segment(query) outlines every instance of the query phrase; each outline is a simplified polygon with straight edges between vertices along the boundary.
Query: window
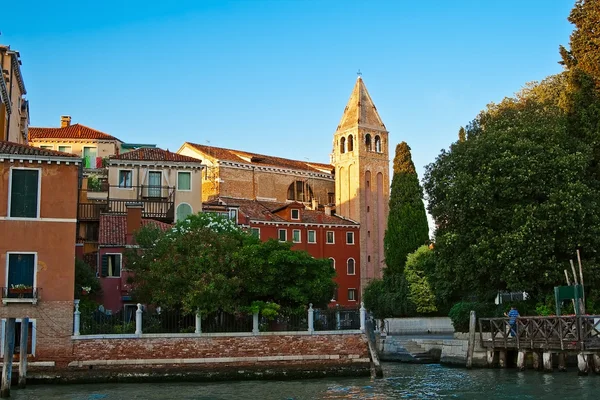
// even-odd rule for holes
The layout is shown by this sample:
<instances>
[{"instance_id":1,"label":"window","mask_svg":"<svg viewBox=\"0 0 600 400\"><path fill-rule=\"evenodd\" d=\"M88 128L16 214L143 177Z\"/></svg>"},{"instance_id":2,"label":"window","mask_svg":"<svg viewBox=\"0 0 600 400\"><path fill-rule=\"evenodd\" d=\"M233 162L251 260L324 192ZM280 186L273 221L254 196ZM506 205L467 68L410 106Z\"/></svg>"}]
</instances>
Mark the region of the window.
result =
<instances>
[{"instance_id":1,"label":"window","mask_svg":"<svg viewBox=\"0 0 600 400\"><path fill-rule=\"evenodd\" d=\"M121 277L121 269L122 265L121 261L121 254L106 254L102 255L101 266L101 277Z\"/></svg>"},{"instance_id":2,"label":"window","mask_svg":"<svg viewBox=\"0 0 600 400\"><path fill-rule=\"evenodd\" d=\"M345 137L342 137L340 140L340 153L345 153L345 147L346 141Z\"/></svg>"},{"instance_id":3,"label":"window","mask_svg":"<svg viewBox=\"0 0 600 400\"><path fill-rule=\"evenodd\" d=\"M369 262L371 261L371 257L369 254L367 260Z\"/></svg>"},{"instance_id":4,"label":"window","mask_svg":"<svg viewBox=\"0 0 600 400\"><path fill-rule=\"evenodd\" d=\"M346 234L346 238L347 244L354 244L354 232L347 232Z\"/></svg>"},{"instance_id":5,"label":"window","mask_svg":"<svg viewBox=\"0 0 600 400\"><path fill-rule=\"evenodd\" d=\"M149 171L148 176L148 180L147 197L158 198L162 197L162 173L159 171Z\"/></svg>"},{"instance_id":6,"label":"window","mask_svg":"<svg viewBox=\"0 0 600 400\"><path fill-rule=\"evenodd\" d=\"M31 319L30 317L28 327L27 354L35 356L36 344L36 319ZM20 353L20 334L22 327L22 318L16 318L15 325L15 353ZM0 356L4 356L4 342L6 338L6 326L7 320L3 318L1 321L1 331L2 333L0 349Z\"/></svg>"},{"instance_id":7,"label":"window","mask_svg":"<svg viewBox=\"0 0 600 400\"><path fill-rule=\"evenodd\" d=\"M7 278L8 298L27 298L32 299L34 296L33 290L35 285L36 253L7 253L8 269ZM11 289L18 285L17 289L11 290Z\"/></svg>"},{"instance_id":8,"label":"window","mask_svg":"<svg viewBox=\"0 0 600 400\"><path fill-rule=\"evenodd\" d=\"M33 218L38 218L39 206L40 169L16 169L11 169L10 206L10 217Z\"/></svg>"},{"instance_id":9,"label":"window","mask_svg":"<svg viewBox=\"0 0 600 400\"><path fill-rule=\"evenodd\" d=\"M287 241L287 230L285 229L279 229L278 231L278 235L279 241L283 242Z\"/></svg>"},{"instance_id":10,"label":"window","mask_svg":"<svg viewBox=\"0 0 600 400\"><path fill-rule=\"evenodd\" d=\"M326 243L329 244L334 244L334 232L332 231L327 231L326 234Z\"/></svg>"},{"instance_id":11,"label":"window","mask_svg":"<svg viewBox=\"0 0 600 400\"><path fill-rule=\"evenodd\" d=\"M307 182L301 181L295 181L288 187L288 191L287 200L294 200L300 202L310 202L313 197L313 193L312 189Z\"/></svg>"},{"instance_id":12,"label":"window","mask_svg":"<svg viewBox=\"0 0 600 400\"><path fill-rule=\"evenodd\" d=\"M94 147L84 147L83 150L83 167L86 168L96 168L96 148Z\"/></svg>"},{"instance_id":13,"label":"window","mask_svg":"<svg viewBox=\"0 0 600 400\"><path fill-rule=\"evenodd\" d=\"M372 143L371 136L370 134L366 134L365 138L365 142L366 150L368 151L372 151Z\"/></svg>"},{"instance_id":14,"label":"window","mask_svg":"<svg viewBox=\"0 0 600 400\"><path fill-rule=\"evenodd\" d=\"M181 203L177 206L176 215L176 221L181 221L187 219L187 217L193 213L192 207L189 204L185 203Z\"/></svg>"},{"instance_id":15,"label":"window","mask_svg":"<svg viewBox=\"0 0 600 400\"><path fill-rule=\"evenodd\" d=\"M229 209L228 212L229 218L237 224L238 216L238 210L234 208L235 209Z\"/></svg>"},{"instance_id":16,"label":"window","mask_svg":"<svg viewBox=\"0 0 600 400\"><path fill-rule=\"evenodd\" d=\"M351 288L349 289L348 290L348 300L351 301L356 301L356 289L352 288Z\"/></svg>"},{"instance_id":17,"label":"window","mask_svg":"<svg viewBox=\"0 0 600 400\"><path fill-rule=\"evenodd\" d=\"M375 151L379 153L381 152L381 140L379 135L376 135L375 138Z\"/></svg>"},{"instance_id":18,"label":"window","mask_svg":"<svg viewBox=\"0 0 600 400\"><path fill-rule=\"evenodd\" d=\"M316 231L312 230L309 230L308 233L308 243L316 243Z\"/></svg>"},{"instance_id":19,"label":"window","mask_svg":"<svg viewBox=\"0 0 600 400\"><path fill-rule=\"evenodd\" d=\"M72 151L72 147L70 146L58 146L58 151L64 152L67 153L71 153Z\"/></svg>"},{"instance_id":20,"label":"window","mask_svg":"<svg viewBox=\"0 0 600 400\"><path fill-rule=\"evenodd\" d=\"M326 194L328 195L328 204L331 204L335 203L335 199L334 195L336 194L330 192L330 193Z\"/></svg>"},{"instance_id":21,"label":"window","mask_svg":"<svg viewBox=\"0 0 600 400\"><path fill-rule=\"evenodd\" d=\"M119 170L119 187L122 188L132 188L132 170Z\"/></svg>"},{"instance_id":22,"label":"window","mask_svg":"<svg viewBox=\"0 0 600 400\"><path fill-rule=\"evenodd\" d=\"M291 212L291 219L294 220L299 220L300 218L300 210L298 209L292 209Z\"/></svg>"},{"instance_id":23,"label":"window","mask_svg":"<svg viewBox=\"0 0 600 400\"><path fill-rule=\"evenodd\" d=\"M353 136L351 135L349 135L348 140L348 150L349 152L353 151Z\"/></svg>"},{"instance_id":24,"label":"window","mask_svg":"<svg viewBox=\"0 0 600 400\"><path fill-rule=\"evenodd\" d=\"M347 275L355 275L355 261L353 258L349 258L347 262Z\"/></svg>"},{"instance_id":25,"label":"window","mask_svg":"<svg viewBox=\"0 0 600 400\"><path fill-rule=\"evenodd\" d=\"M296 243L301 243L301 231L299 230L294 229L293 232L293 242Z\"/></svg>"},{"instance_id":26,"label":"window","mask_svg":"<svg viewBox=\"0 0 600 400\"><path fill-rule=\"evenodd\" d=\"M332 268L335 270L335 259L333 258L329 258Z\"/></svg>"},{"instance_id":27,"label":"window","mask_svg":"<svg viewBox=\"0 0 600 400\"><path fill-rule=\"evenodd\" d=\"M191 189L191 172L178 172L177 186L177 190L182 191L190 191Z\"/></svg>"},{"instance_id":28,"label":"window","mask_svg":"<svg viewBox=\"0 0 600 400\"><path fill-rule=\"evenodd\" d=\"M52 145L41 145L40 148L42 149L49 150L53 150L54 148L54 146Z\"/></svg>"},{"instance_id":29,"label":"window","mask_svg":"<svg viewBox=\"0 0 600 400\"><path fill-rule=\"evenodd\" d=\"M251 228L251 232L252 236L253 236L260 239L260 228L253 228L255 227Z\"/></svg>"},{"instance_id":30,"label":"window","mask_svg":"<svg viewBox=\"0 0 600 400\"><path fill-rule=\"evenodd\" d=\"M338 288L337 286L334 290L333 294L332 299L331 301L333 302L338 300Z\"/></svg>"}]
</instances>

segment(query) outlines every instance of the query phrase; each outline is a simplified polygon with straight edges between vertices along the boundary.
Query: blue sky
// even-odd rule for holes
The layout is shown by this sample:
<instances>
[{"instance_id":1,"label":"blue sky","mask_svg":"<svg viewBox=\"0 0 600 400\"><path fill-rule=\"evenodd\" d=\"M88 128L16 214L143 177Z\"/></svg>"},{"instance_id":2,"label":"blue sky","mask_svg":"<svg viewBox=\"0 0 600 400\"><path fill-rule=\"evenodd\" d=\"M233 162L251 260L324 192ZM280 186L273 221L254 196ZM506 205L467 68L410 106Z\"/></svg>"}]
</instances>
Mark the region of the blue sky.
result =
<instances>
[{"instance_id":1,"label":"blue sky","mask_svg":"<svg viewBox=\"0 0 600 400\"><path fill-rule=\"evenodd\" d=\"M410 146L421 178L424 166L434 160L440 150L456 140L458 128L473 119L486 104L514 93L525 83L560 71L558 45L567 45L572 26L566 20L574 0L433 1L297 0L193 1L104 1L75 1L51 2L41 1L11 2L3 6L0 41L21 52L22 68L30 102L32 126L58 126L60 114L69 114L75 121L117 136L124 141L154 143L174 151L187 141L318 162L328 162L334 133L360 68L364 80L390 134L391 158L396 144L405 140Z\"/></svg>"}]
</instances>

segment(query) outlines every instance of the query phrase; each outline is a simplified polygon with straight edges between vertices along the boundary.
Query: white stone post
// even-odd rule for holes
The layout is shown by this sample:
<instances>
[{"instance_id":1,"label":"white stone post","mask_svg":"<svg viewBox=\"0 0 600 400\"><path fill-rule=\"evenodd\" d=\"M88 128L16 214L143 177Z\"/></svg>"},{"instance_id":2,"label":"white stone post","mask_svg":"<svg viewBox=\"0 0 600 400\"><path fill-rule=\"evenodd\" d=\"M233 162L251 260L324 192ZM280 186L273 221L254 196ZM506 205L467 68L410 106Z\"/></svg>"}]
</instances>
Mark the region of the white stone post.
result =
<instances>
[{"instance_id":1,"label":"white stone post","mask_svg":"<svg viewBox=\"0 0 600 400\"><path fill-rule=\"evenodd\" d=\"M80 334L80 316L81 312L79 310L79 304L80 300L75 298L74 302L75 306L74 317L74 336L79 336Z\"/></svg>"},{"instance_id":2,"label":"white stone post","mask_svg":"<svg viewBox=\"0 0 600 400\"><path fill-rule=\"evenodd\" d=\"M308 331L310 334L314 333L314 311L312 307L312 303L309 304L308 315Z\"/></svg>"},{"instance_id":3,"label":"white stone post","mask_svg":"<svg viewBox=\"0 0 600 400\"><path fill-rule=\"evenodd\" d=\"M136 327L135 334L142 334L142 316L143 312L142 310L142 306L139 302L137 305L136 318Z\"/></svg>"},{"instance_id":4,"label":"white stone post","mask_svg":"<svg viewBox=\"0 0 600 400\"><path fill-rule=\"evenodd\" d=\"M365 332L366 314L366 310L364 306L364 302L361 302L360 313L360 328L361 332Z\"/></svg>"},{"instance_id":5,"label":"white stone post","mask_svg":"<svg viewBox=\"0 0 600 400\"><path fill-rule=\"evenodd\" d=\"M340 315L339 309L339 305L340 304L336 305L336 314L335 312L336 318L336 330L340 330L341 326Z\"/></svg>"},{"instance_id":6,"label":"white stone post","mask_svg":"<svg viewBox=\"0 0 600 400\"><path fill-rule=\"evenodd\" d=\"M252 334L254 335L258 335L259 331L259 312L257 311L253 313L253 325Z\"/></svg>"},{"instance_id":7,"label":"white stone post","mask_svg":"<svg viewBox=\"0 0 600 400\"><path fill-rule=\"evenodd\" d=\"M199 311L197 311L195 318L195 333L198 334L202 333L201 326L201 315Z\"/></svg>"}]
</instances>

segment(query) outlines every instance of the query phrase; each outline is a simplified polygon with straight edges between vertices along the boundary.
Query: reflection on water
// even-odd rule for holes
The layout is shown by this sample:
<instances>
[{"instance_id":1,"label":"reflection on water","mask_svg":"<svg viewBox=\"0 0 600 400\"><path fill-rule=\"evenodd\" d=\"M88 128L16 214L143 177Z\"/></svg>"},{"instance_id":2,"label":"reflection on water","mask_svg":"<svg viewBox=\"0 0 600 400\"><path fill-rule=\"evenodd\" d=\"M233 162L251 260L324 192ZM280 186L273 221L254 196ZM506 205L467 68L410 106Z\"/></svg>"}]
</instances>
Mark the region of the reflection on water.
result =
<instances>
[{"instance_id":1,"label":"reflection on water","mask_svg":"<svg viewBox=\"0 0 600 400\"><path fill-rule=\"evenodd\" d=\"M443 367L438 365L419 365L388 363L384 365L384 379L374 380L367 378L339 378L293 381L256 381L201 383L112 384L100 385L53 385L31 386L24 390L12 389L13 399L52 400L56 399L79 400L157 399L208 400L234 399L263 400L340 399L546 399L600 399L600 376L579 377L575 370L564 373L547 374L534 371L519 372L515 369L499 370L480 369L468 371L463 369Z\"/></svg>"}]
</instances>

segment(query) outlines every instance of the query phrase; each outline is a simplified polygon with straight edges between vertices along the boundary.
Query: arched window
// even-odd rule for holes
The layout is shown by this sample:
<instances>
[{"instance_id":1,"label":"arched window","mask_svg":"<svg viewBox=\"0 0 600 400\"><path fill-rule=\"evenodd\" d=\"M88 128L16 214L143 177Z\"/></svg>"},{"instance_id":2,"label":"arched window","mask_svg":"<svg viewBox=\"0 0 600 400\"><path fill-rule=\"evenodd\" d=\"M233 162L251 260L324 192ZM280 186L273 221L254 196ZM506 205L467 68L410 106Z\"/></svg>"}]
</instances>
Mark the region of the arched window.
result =
<instances>
[{"instance_id":1,"label":"arched window","mask_svg":"<svg viewBox=\"0 0 600 400\"><path fill-rule=\"evenodd\" d=\"M346 141L345 137L342 137L340 140L340 153L345 153L345 147Z\"/></svg>"},{"instance_id":2,"label":"arched window","mask_svg":"<svg viewBox=\"0 0 600 400\"><path fill-rule=\"evenodd\" d=\"M312 189L308 183L303 181L294 181L288 188L287 199L300 202L309 202L314 198Z\"/></svg>"},{"instance_id":3,"label":"arched window","mask_svg":"<svg viewBox=\"0 0 600 400\"><path fill-rule=\"evenodd\" d=\"M375 151L379 153L381 152L381 139L379 135L376 135L375 138Z\"/></svg>"},{"instance_id":4,"label":"arched window","mask_svg":"<svg viewBox=\"0 0 600 400\"><path fill-rule=\"evenodd\" d=\"M355 261L353 258L349 258L347 261L347 275L355 275Z\"/></svg>"},{"instance_id":5,"label":"arched window","mask_svg":"<svg viewBox=\"0 0 600 400\"><path fill-rule=\"evenodd\" d=\"M348 152L352 152L353 150L353 136L351 135L349 135L348 140Z\"/></svg>"},{"instance_id":6,"label":"arched window","mask_svg":"<svg viewBox=\"0 0 600 400\"><path fill-rule=\"evenodd\" d=\"M179 221L184 220L190 215L193 213L192 209L190 205L186 203L180 203L177 207L176 216L176 220Z\"/></svg>"},{"instance_id":7,"label":"arched window","mask_svg":"<svg viewBox=\"0 0 600 400\"><path fill-rule=\"evenodd\" d=\"M335 259L331 257L328 259L330 260L330 264L335 271Z\"/></svg>"},{"instance_id":8,"label":"arched window","mask_svg":"<svg viewBox=\"0 0 600 400\"><path fill-rule=\"evenodd\" d=\"M368 151L372 151L372 141L371 136L370 134L366 134L365 138L365 142L366 150Z\"/></svg>"}]
</instances>

